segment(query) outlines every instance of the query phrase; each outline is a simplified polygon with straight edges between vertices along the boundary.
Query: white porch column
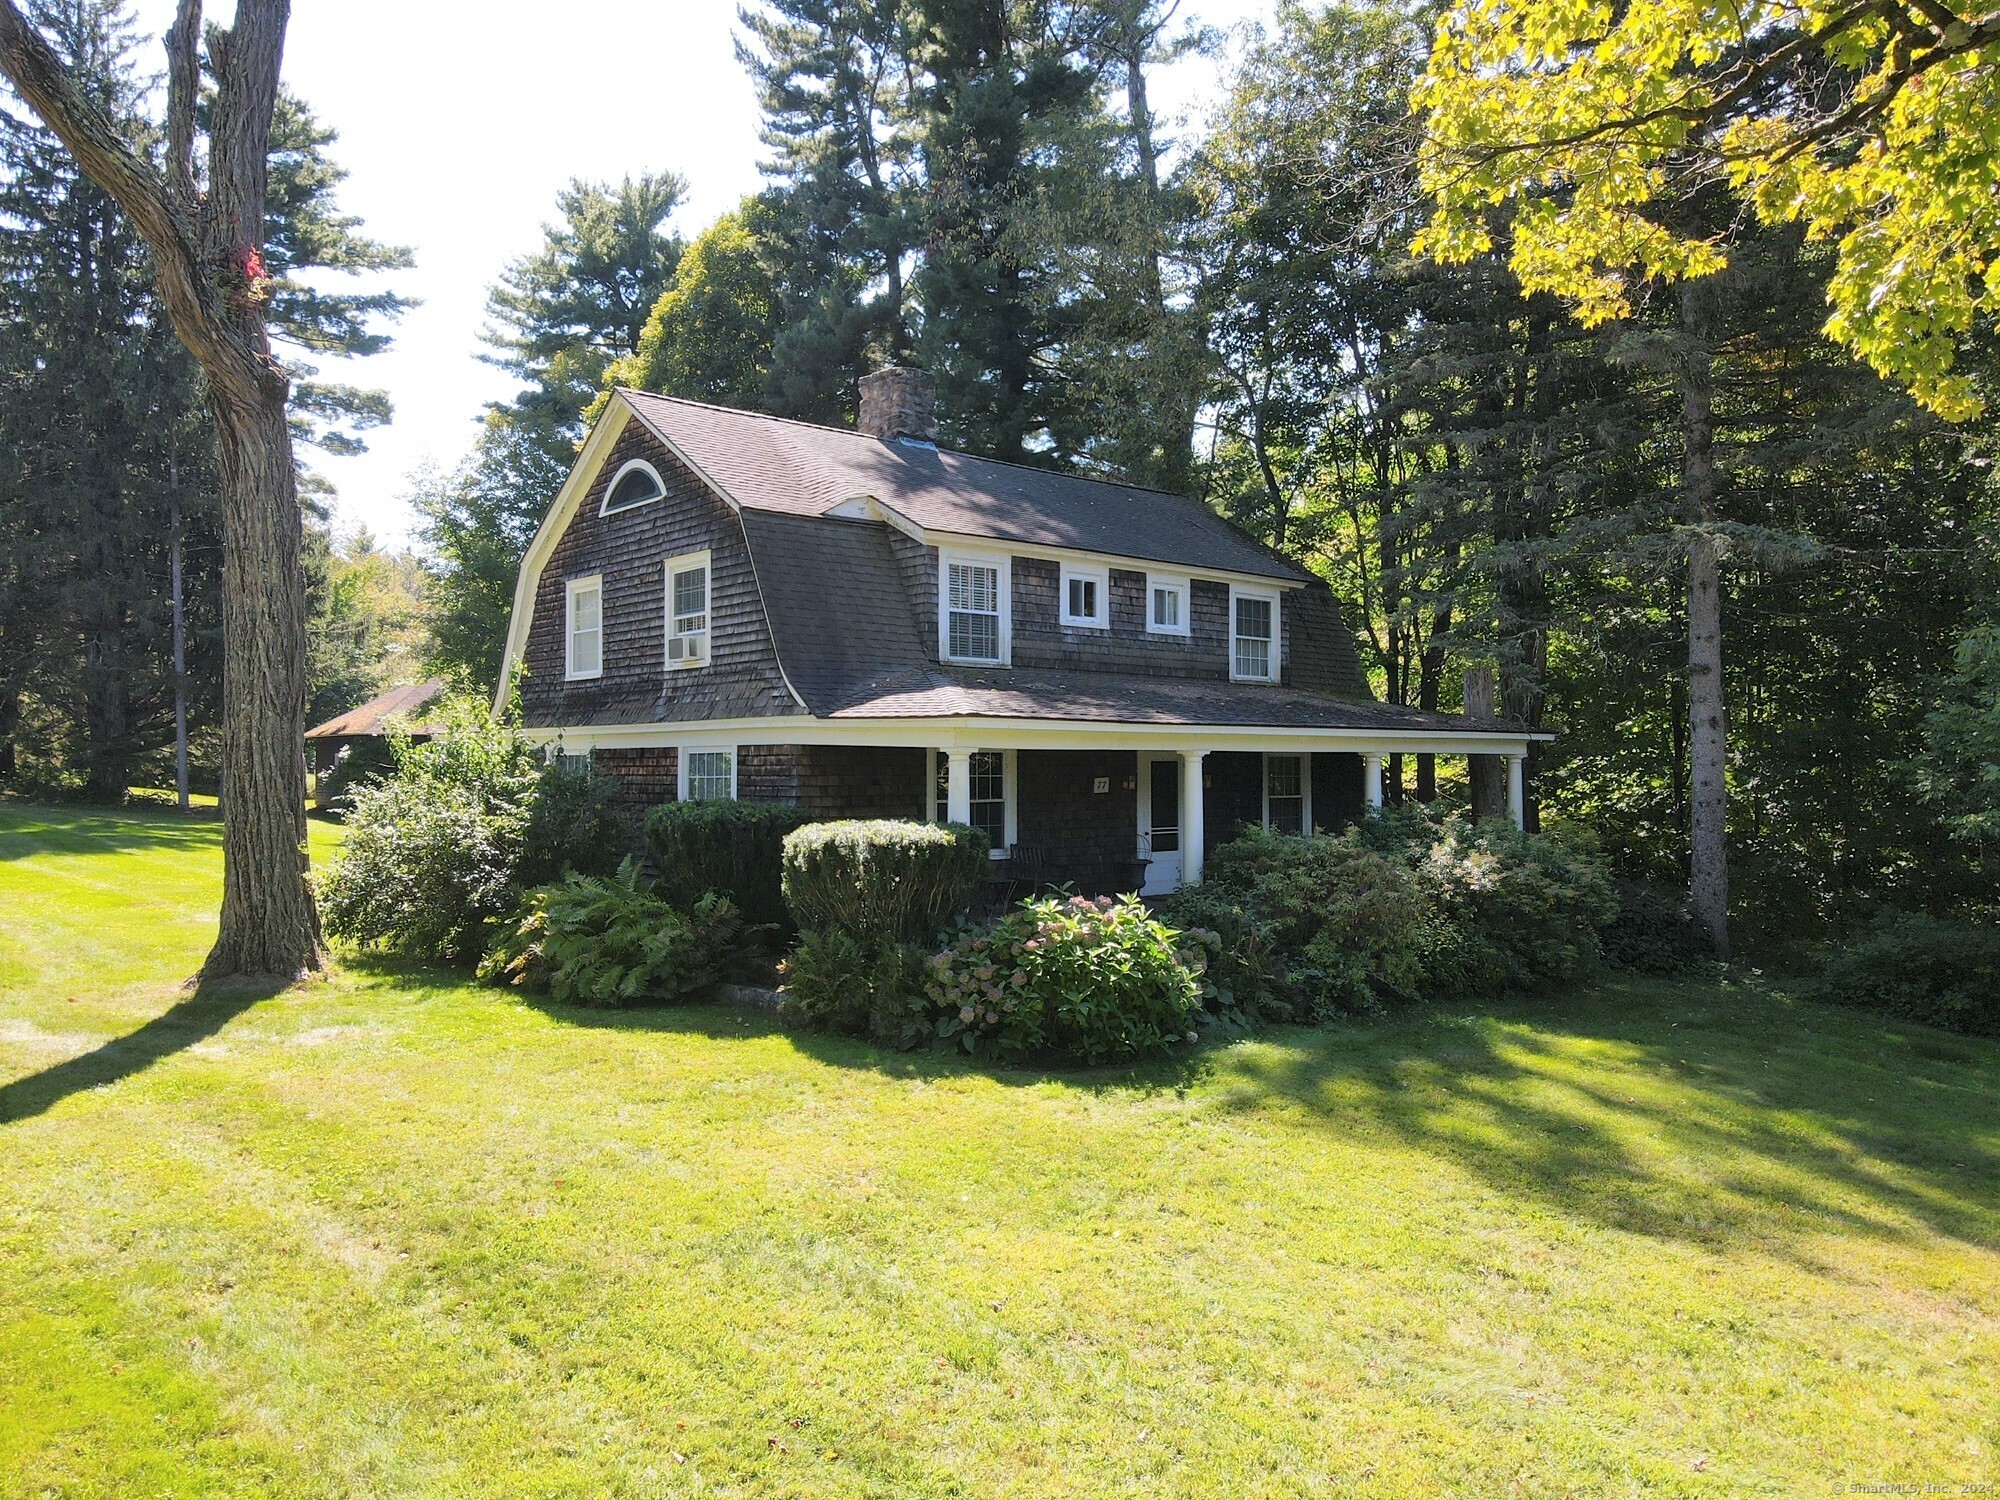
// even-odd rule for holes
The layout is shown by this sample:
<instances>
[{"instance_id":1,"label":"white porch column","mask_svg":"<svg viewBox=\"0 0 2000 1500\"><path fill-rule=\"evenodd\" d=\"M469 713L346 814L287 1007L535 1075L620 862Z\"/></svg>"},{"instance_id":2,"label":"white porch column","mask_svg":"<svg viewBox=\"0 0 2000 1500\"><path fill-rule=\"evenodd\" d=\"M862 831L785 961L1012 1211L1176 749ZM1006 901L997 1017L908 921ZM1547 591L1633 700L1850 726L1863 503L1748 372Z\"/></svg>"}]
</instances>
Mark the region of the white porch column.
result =
<instances>
[{"instance_id":1,"label":"white porch column","mask_svg":"<svg viewBox=\"0 0 2000 1500\"><path fill-rule=\"evenodd\" d=\"M1511 755L1506 757L1507 799L1508 814L1516 829L1525 827L1524 756Z\"/></svg>"},{"instance_id":2,"label":"white porch column","mask_svg":"<svg viewBox=\"0 0 2000 1500\"><path fill-rule=\"evenodd\" d=\"M1180 793L1180 810L1181 880L1184 885L1197 883L1201 879L1204 860L1204 766L1206 751L1180 751L1181 776Z\"/></svg>"},{"instance_id":3,"label":"white porch column","mask_svg":"<svg viewBox=\"0 0 2000 1500\"><path fill-rule=\"evenodd\" d=\"M1383 807L1384 793L1383 789L1384 755L1371 753L1364 756L1364 799L1367 816L1379 816Z\"/></svg>"},{"instance_id":4,"label":"white porch column","mask_svg":"<svg viewBox=\"0 0 2000 1500\"><path fill-rule=\"evenodd\" d=\"M947 821L964 825L970 822L970 750L950 749L945 752L947 763Z\"/></svg>"}]
</instances>

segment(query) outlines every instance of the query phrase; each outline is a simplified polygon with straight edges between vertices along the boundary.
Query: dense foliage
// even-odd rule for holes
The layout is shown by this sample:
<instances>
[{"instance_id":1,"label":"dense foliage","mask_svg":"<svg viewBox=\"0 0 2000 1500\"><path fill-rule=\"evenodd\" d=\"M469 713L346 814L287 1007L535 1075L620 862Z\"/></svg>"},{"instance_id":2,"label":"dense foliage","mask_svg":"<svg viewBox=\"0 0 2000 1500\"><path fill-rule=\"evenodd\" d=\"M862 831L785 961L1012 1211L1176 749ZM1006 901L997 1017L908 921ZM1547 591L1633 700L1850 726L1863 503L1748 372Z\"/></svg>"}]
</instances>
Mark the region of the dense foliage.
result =
<instances>
[{"instance_id":1,"label":"dense foliage","mask_svg":"<svg viewBox=\"0 0 2000 1500\"><path fill-rule=\"evenodd\" d=\"M1136 898L1046 896L1028 900L988 925L966 927L956 939L935 954L911 944L870 942L841 931L806 931L784 966L786 1015L815 1029L865 1036L904 1050L923 1046L1015 1061L1038 1058L1093 1064L1152 1051L1192 1038L1204 1004L1207 945L1200 936L1179 934L1151 916Z\"/></svg>"},{"instance_id":2,"label":"dense foliage","mask_svg":"<svg viewBox=\"0 0 2000 1500\"><path fill-rule=\"evenodd\" d=\"M1713 949L1684 892L1673 887L1651 882L1623 880L1616 882L1617 913L1598 935L1605 959L1614 966L1640 973L1659 975L1677 973L1714 958Z\"/></svg>"},{"instance_id":3,"label":"dense foliage","mask_svg":"<svg viewBox=\"0 0 2000 1500\"><path fill-rule=\"evenodd\" d=\"M516 880L540 769L538 759L510 721L491 721L478 703L460 700L439 704L425 715L438 729L432 738L414 742L406 732L392 731L395 773L354 793L347 836L320 885L322 913L329 935L415 957L471 961L483 953L491 926L511 910L519 892Z\"/></svg>"},{"instance_id":4,"label":"dense foliage","mask_svg":"<svg viewBox=\"0 0 2000 1500\"><path fill-rule=\"evenodd\" d=\"M1504 5L1467 2L1446 10L1415 103L1428 115L1424 181L1437 203L1425 248L1456 260L1491 250L1491 219L1503 204L1515 204L1512 266L1527 289L1565 295L1592 324L1628 314L1634 280L1709 276L1727 264L1727 248L1675 218L1676 201L1720 176L1768 223L1808 225L1815 239L1839 241L1839 266L1829 285L1827 331L1939 412L1961 419L1984 405L1975 380L1954 367L1957 341L2000 306L2000 285L1988 271L2000 247L2000 198L1991 191L2000 153L1988 124L2000 107L2000 24L1985 3L1804 0L1745 8L1711 1L1607 10L1534 0Z\"/></svg>"},{"instance_id":5,"label":"dense foliage","mask_svg":"<svg viewBox=\"0 0 2000 1500\"><path fill-rule=\"evenodd\" d=\"M516 878L519 884L533 886L550 882L570 873L604 876L614 873L625 859L637 853L641 838L632 815L619 804L619 783L590 766L572 766L559 758L548 763L539 774L529 811Z\"/></svg>"},{"instance_id":6,"label":"dense foliage","mask_svg":"<svg viewBox=\"0 0 2000 1500\"><path fill-rule=\"evenodd\" d=\"M892 820L862 820L811 824L790 833L783 842L783 896L800 930L845 933L871 945L929 942L972 908L982 895L988 871L989 841L981 831L962 825L943 826Z\"/></svg>"},{"instance_id":7,"label":"dense foliage","mask_svg":"<svg viewBox=\"0 0 2000 1500\"><path fill-rule=\"evenodd\" d=\"M1990 922L1946 921L1925 914L1885 913L1850 940L1829 947L1822 957L1822 973L1809 993L1831 1003L1865 1008L1951 1030L1978 1035L2000 1035L2000 927Z\"/></svg>"},{"instance_id":8,"label":"dense foliage","mask_svg":"<svg viewBox=\"0 0 2000 1500\"><path fill-rule=\"evenodd\" d=\"M920 945L866 941L840 930L804 931L780 968L784 988L783 1013L787 1019L814 1030L865 1037L901 1050L926 1044L936 1035L921 993L931 952Z\"/></svg>"},{"instance_id":9,"label":"dense foliage","mask_svg":"<svg viewBox=\"0 0 2000 1500\"><path fill-rule=\"evenodd\" d=\"M1051 897L1030 898L987 929L969 932L933 958L923 995L931 1004L937 1038L973 1054L1020 1058L1043 1050L1088 1064L1154 1051L1194 1037L1188 1023L1200 1004L1201 952L1153 917L1136 897Z\"/></svg>"},{"instance_id":10,"label":"dense foliage","mask_svg":"<svg viewBox=\"0 0 2000 1500\"><path fill-rule=\"evenodd\" d=\"M494 925L513 911L524 885L553 880L571 872L606 874L632 844L631 832L610 800L611 785L601 776L544 764L510 713L494 719L482 702L449 697L425 709L427 739L392 726L393 772L353 790L346 837L320 884L326 930L335 937L416 957L453 961L475 961L485 949Z\"/></svg>"},{"instance_id":11,"label":"dense foliage","mask_svg":"<svg viewBox=\"0 0 2000 1500\"><path fill-rule=\"evenodd\" d=\"M787 836L807 821L806 813L794 805L712 799L662 804L645 815L645 836L648 855L668 898L686 904L711 891L725 894L755 923L784 926L791 922L783 888L784 847Z\"/></svg>"},{"instance_id":12,"label":"dense foliage","mask_svg":"<svg viewBox=\"0 0 2000 1500\"><path fill-rule=\"evenodd\" d=\"M493 982L546 990L560 1003L602 1007L668 1002L707 990L749 955L761 951L756 930L725 897L712 893L681 909L664 898L629 859L612 878L575 874L527 892L520 909L478 967L480 976Z\"/></svg>"},{"instance_id":13,"label":"dense foliage","mask_svg":"<svg viewBox=\"0 0 2000 1500\"><path fill-rule=\"evenodd\" d=\"M1600 957L1599 932L1613 920L1619 909L1611 878L1590 844L1565 833L1527 836L1504 822L1434 824L1409 813L1370 821L1337 835L1287 836L1252 830L1215 851L1202 885L1163 902L1162 916L1180 928L1203 931L1213 952L1214 986L1250 1018L1280 1012L1313 1019L1418 1000L1450 999L1559 984L1577 976Z\"/></svg>"}]
</instances>

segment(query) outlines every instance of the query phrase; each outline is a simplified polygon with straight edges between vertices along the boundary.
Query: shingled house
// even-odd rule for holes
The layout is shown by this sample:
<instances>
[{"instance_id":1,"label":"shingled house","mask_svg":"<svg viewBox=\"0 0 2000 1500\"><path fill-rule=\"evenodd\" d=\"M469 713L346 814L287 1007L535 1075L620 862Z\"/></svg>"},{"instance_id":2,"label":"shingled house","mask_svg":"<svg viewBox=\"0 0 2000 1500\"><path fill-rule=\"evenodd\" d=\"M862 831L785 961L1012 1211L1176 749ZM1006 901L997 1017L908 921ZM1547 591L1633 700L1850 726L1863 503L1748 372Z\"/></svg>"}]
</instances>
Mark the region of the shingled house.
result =
<instances>
[{"instance_id":1,"label":"shingled house","mask_svg":"<svg viewBox=\"0 0 2000 1500\"><path fill-rule=\"evenodd\" d=\"M856 432L623 390L614 394L522 562L506 651L507 670L520 666L524 725L554 753L591 756L637 803L720 796L798 802L817 816L951 819L984 827L1010 876L1158 893L1199 877L1204 855L1244 823L1289 830L1335 826L1381 804L1383 757L1394 752L1504 755L1515 818L1529 734L1515 726L1376 703L1328 587L1189 498L943 451L933 441L931 384L921 371L885 370L864 379Z\"/></svg>"}]
</instances>

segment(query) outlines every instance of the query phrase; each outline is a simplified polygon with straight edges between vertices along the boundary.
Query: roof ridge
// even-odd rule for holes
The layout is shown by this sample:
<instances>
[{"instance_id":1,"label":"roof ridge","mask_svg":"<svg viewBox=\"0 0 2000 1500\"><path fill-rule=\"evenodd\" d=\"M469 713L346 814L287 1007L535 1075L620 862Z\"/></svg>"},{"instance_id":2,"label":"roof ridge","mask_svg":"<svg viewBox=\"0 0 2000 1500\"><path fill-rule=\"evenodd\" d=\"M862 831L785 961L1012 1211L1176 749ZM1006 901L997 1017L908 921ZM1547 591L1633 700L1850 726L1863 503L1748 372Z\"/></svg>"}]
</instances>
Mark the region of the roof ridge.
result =
<instances>
[{"instance_id":1,"label":"roof ridge","mask_svg":"<svg viewBox=\"0 0 2000 1500\"><path fill-rule=\"evenodd\" d=\"M891 441L872 437L855 429L648 391L633 387L615 386L614 391L621 394L787 425L889 446ZM1195 496L1122 479L1108 479L1051 467L977 454L932 443L929 450L978 462L1017 469L1043 476L1078 480L1186 501L1219 516Z\"/></svg>"}]
</instances>

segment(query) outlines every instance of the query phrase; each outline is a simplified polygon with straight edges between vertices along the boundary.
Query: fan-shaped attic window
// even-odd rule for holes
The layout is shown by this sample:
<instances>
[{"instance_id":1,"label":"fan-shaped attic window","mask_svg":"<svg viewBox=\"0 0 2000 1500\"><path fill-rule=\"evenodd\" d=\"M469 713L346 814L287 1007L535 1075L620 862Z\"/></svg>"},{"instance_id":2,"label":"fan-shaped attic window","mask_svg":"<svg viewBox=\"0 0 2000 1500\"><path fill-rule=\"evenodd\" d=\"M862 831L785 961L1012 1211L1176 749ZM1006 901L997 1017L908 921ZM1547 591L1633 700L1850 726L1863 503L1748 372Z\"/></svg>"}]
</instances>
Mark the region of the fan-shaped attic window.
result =
<instances>
[{"instance_id":1,"label":"fan-shaped attic window","mask_svg":"<svg viewBox=\"0 0 2000 1500\"><path fill-rule=\"evenodd\" d=\"M654 467L643 460L633 460L620 467L607 491L601 510L601 515L608 515L647 504L662 498L665 493L663 482Z\"/></svg>"}]
</instances>

